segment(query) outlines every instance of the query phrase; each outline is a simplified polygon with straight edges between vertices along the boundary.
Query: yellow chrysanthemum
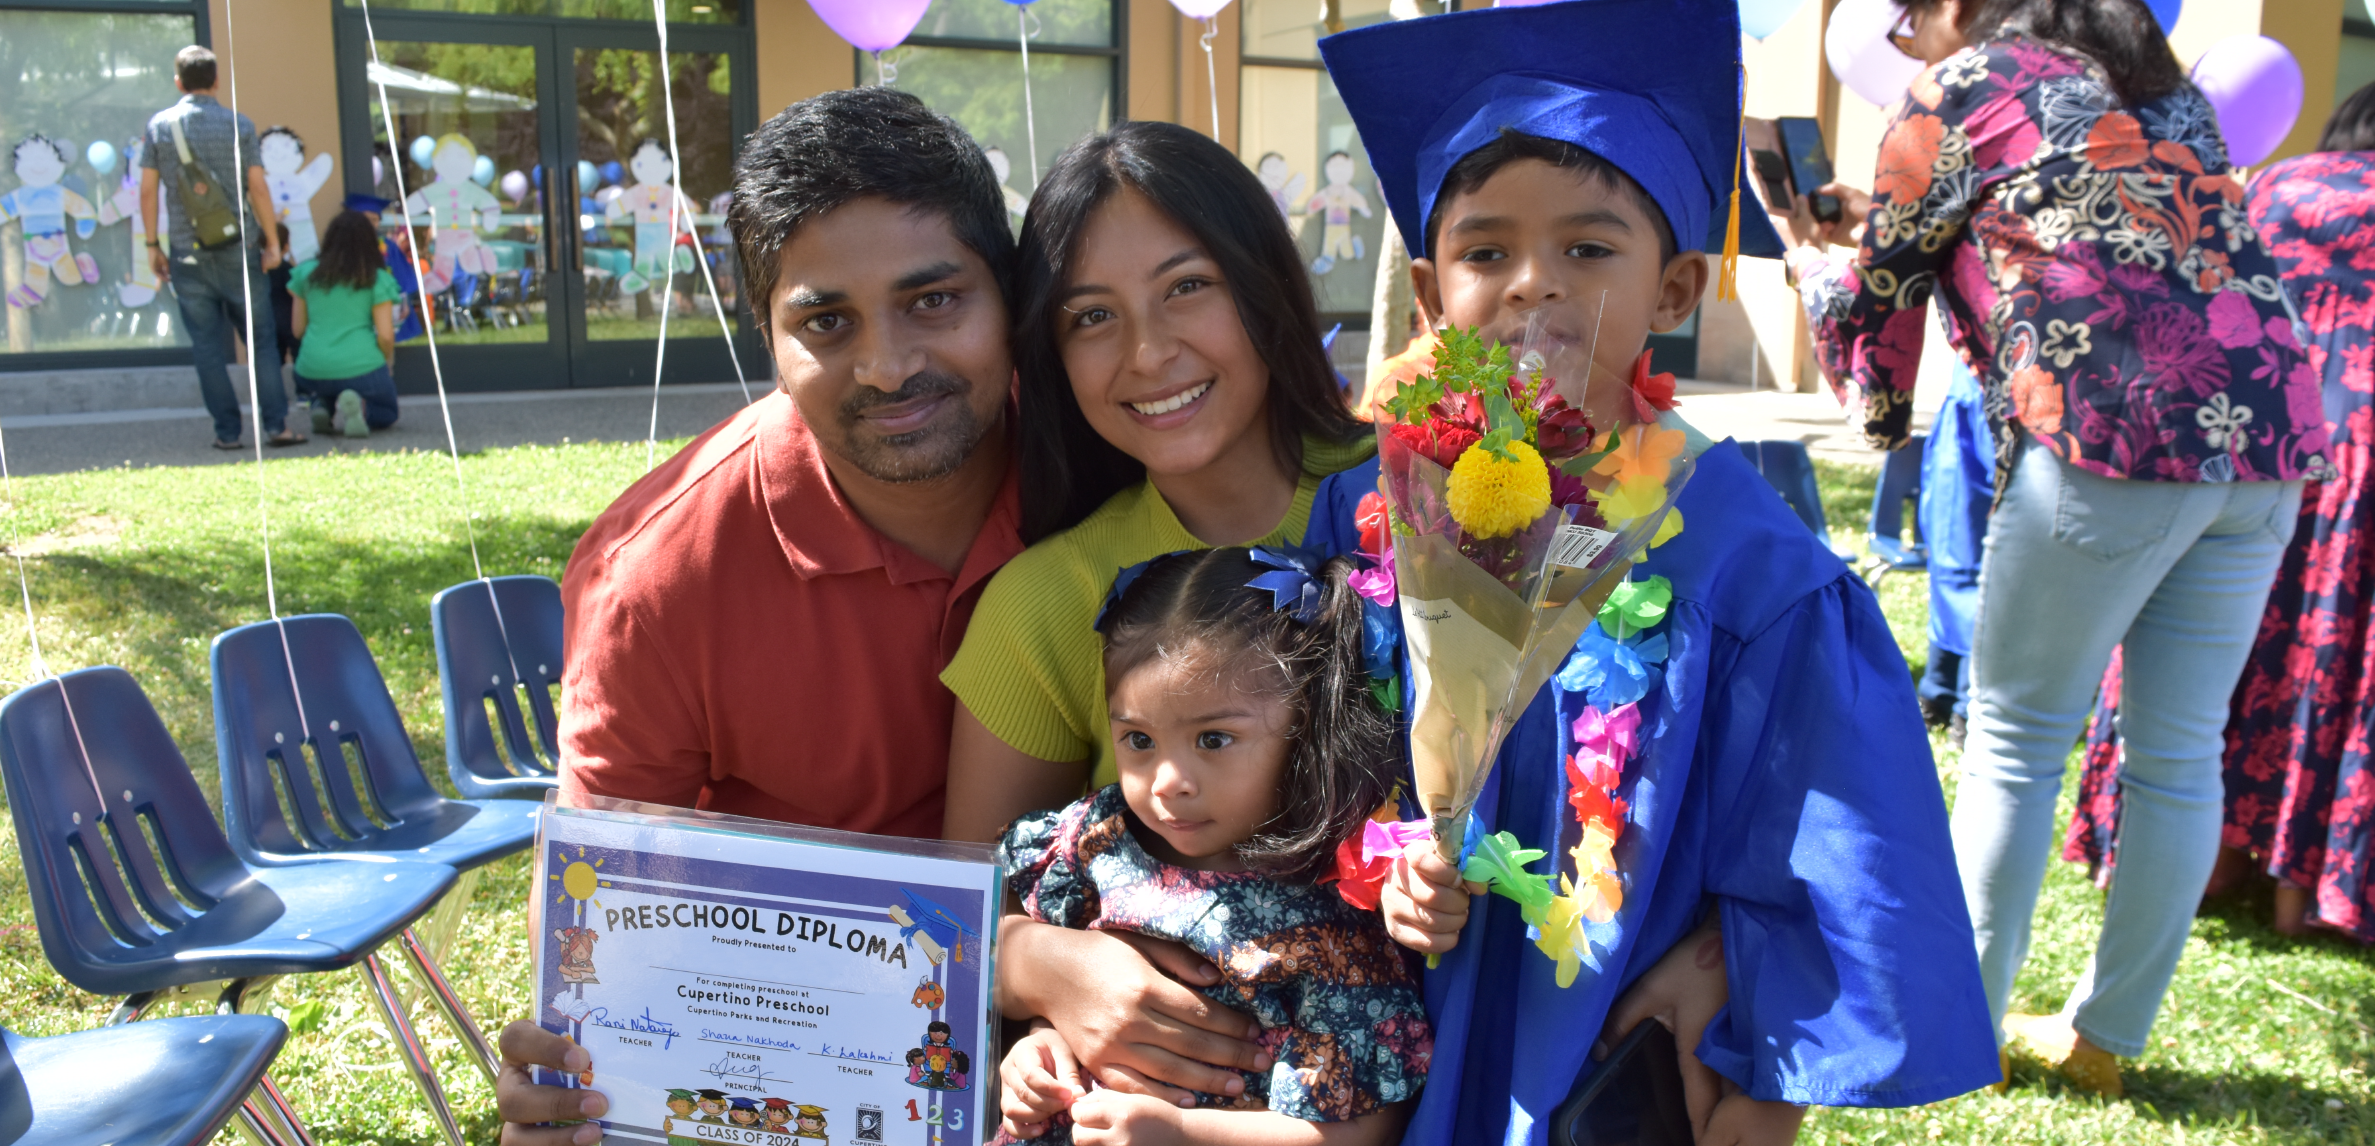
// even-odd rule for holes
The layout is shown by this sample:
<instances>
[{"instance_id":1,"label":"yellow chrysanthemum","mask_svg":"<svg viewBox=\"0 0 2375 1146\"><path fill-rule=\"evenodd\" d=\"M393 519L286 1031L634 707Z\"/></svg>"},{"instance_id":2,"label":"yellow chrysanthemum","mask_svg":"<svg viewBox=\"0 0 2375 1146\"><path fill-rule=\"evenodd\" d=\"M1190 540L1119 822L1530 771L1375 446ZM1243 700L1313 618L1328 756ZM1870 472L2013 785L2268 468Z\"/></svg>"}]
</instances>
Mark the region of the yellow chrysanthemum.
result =
<instances>
[{"instance_id":1,"label":"yellow chrysanthemum","mask_svg":"<svg viewBox=\"0 0 2375 1146\"><path fill-rule=\"evenodd\" d=\"M1456 460L1446 490L1448 507L1455 521L1477 538L1496 538L1510 535L1532 524L1551 507L1548 468L1535 448L1521 441L1513 441L1505 448L1515 460L1504 461L1481 447L1471 447Z\"/></svg>"}]
</instances>

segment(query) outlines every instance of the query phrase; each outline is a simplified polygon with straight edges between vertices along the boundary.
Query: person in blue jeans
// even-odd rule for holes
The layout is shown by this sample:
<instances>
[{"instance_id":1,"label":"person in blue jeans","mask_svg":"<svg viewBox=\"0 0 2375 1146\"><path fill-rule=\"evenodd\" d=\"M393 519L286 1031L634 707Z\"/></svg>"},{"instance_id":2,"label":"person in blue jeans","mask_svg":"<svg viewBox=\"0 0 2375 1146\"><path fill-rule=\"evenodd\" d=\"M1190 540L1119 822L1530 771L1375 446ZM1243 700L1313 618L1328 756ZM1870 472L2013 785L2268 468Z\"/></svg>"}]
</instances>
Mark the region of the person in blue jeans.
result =
<instances>
[{"instance_id":1,"label":"person in blue jeans","mask_svg":"<svg viewBox=\"0 0 2375 1146\"><path fill-rule=\"evenodd\" d=\"M310 399L316 433L338 432L349 438L362 438L396 423L399 411L393 376L395 301L400 297L397 283L386 266L377 226L372 216L349 209L334 217L323 238L319 257L299 265L291 275L292 325L301 342L295 365L298 392Z\"/></svg>"},{"instance_id":2,"label":"person in blue jeans","mask_svg":"<svg viewBox=\"0 0 2375 1146\"><path fill-rule=\"evenodd\" d=\"M191 45L175 55L175 84L184 97L149 120L142 149L140 205L151 269L171 286L188 334L205 404L213 419L216 449L240 449L242 418L238 396L228 376L234 322L252 323L249 346L278 346L267 273L282 261L281 245L272 227L258 223L275 217L259 158L254 124L213 99L218 63L209 49ZM243 195L230 195L241 215L242 241L211 250L197 244L186 205L180 201L181 146L185 141L197 170L192 179L209 181L237 171ZM308 439L285 426L287 395L275 368L255 387L261 431L274 446L294 446ZM160 245L158 219L160 188L170 201L170 233ZM277 357L251 354L251 363Z\"/></svg>"},{"instance_id":3,"label":"person in blue jeans","mask_svg":"<svg viewBox=\"0 0 2375 1146\"><path fill-rule=\"evenodd\" d=\"M1947 725L1949 743L1959 751L1965 740L1968 714L1973 623L1978 603L1979 571L1993 497L1993 446L1978 380L1968 366L1957 359L1948 391L1935 417L1925 447L1917 515L1926 549L1930 605L1929 652L1917 693L1930 723Z\"/></svg>"}]
</instances>

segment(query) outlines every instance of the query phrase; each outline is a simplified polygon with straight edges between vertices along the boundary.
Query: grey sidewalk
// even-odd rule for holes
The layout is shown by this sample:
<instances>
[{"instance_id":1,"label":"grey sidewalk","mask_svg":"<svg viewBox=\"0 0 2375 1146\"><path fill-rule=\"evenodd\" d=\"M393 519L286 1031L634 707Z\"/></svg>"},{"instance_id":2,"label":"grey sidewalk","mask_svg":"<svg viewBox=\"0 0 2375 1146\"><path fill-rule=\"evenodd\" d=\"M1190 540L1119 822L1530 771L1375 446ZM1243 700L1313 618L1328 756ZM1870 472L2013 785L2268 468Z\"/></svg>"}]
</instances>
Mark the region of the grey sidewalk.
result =
<instances>
[{"instance_id":1,"label":"grey sidewalk","mask_svg":"<svg viewBox=\"0 0 2375 1146\"><path fill-rule=\"evenodd\" d=\"M202 407L20 415L0 419L12 474L58 473L118 466L230 464L253 458L253 443L239 453L213 449L211 421ZM648 387L455 395L450 398L456 441L463 451L518 445L595 441L643 441L651 424L652 392ZM268 457L281 458L361 451L446 450L447 442L435 395L404 395L399 424L360 440L320 434L302 446L265 450ZM663 439L697 434L743 408L743 388L731 381L723 384L668 384L660 389L658 435ZM310 418L302 404L291 401L291 422L310 434ZM763 397L772 383L753 381L752 396Z\"/></svg>"}]
</instances>

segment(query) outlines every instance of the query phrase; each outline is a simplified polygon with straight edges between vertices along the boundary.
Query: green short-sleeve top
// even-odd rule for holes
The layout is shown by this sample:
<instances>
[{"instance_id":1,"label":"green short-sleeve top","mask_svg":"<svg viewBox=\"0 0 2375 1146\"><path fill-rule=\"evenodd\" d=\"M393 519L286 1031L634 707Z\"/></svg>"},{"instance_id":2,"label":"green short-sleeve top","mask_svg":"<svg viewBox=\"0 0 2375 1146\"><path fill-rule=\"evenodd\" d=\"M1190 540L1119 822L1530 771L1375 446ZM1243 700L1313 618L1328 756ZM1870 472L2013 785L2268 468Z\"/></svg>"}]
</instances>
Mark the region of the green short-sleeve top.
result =
<instances>
[{"instance_id":1,"label":"green short-sleeve top","mask_svg":"<svg viewBox=\"0 0 2375 1146\"><path fill-rule=\"evenodd\" d=\"M395 302L401 296L392 274L380 269L371 290L363 290L348 285L328 286L311 281L319 261L308 261L297 266L290 275L289 292L306 301L307 323L294 371L310 379L336 381L364 375L387 364L378 347L371 311L378 304Z\"/></svg>"},{"instance_id":2,"label":"green short-sleeve top","mask_svg":"<svg viewBox=\"0 0 2375 1146\"><path fill-rule=\"evenodd\" d=\"M1118 492L1079 524L1031 545L997 573L985 589L957 654L940 677L971 713L1006 744L1033 757L1053 761L1096 760L1091 788L1116 782L1115 752L1108 734L1101 638L1092 625L1119 570L1166 553L1208 546L1189 532L1149 481ZM1302 470L1292 502L1278 526L1252 544L1301 544L1320 482L1328 475L1364 462L1375 450L1374 440L1365 436L1347 444L1305 437Z\"/></svg>"}]
</instances>

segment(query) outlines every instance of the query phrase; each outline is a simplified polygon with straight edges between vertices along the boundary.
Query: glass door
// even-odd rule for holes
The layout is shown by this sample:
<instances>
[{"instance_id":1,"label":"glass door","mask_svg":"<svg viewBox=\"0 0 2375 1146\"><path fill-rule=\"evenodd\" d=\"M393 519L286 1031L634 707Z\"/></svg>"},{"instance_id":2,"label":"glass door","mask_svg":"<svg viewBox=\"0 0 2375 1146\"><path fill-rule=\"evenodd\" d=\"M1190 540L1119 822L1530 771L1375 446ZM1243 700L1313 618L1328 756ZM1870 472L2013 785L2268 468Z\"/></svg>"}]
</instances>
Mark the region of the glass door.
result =
<instances>
[{"instance_id":1,"label":"glass door","mask_svg":"<svg viewBox=\"0 0 2375 1146\"><path fill-rule=\"evenodd\" d=\"M397 271L410 309L400 320L397 382L408 393L431 388L426 334L433 328L448 387L463 391L650 384L662 313L666 311L669 382L723 382L735 378L724 334L740 337L744 366L764 377L763 358L741 315L736 258L723 219L736 144L754 115L732 84L742 29L671 28L670 81L683 153L681 190L670 158L654 29L624 20L531 19L375 10L378 61L352 11L340 21L341 85L349 187L388 201L382 228L394 248L421 252L425 274ZM383 83L396 128L391 141L379 99ZM712 281L729 320L722 327L710 295Z\"/></svg>"},{"instance_id":2,"label":"glass door","mask_svg":"<svg viewBox=\"0 0 2375 1146\"><path fill-rule=\"evenodd\" d=\"M655 342L666 313L671 379L702 373L709 382L732 378L717 308L732 316L739 302L734 247L723 221L730 194L734 146L730 56L725 52L671 51L667 82L674 96L682 185L671 160L656 37L570 28L563 33L571 97L568 153L575 185L578 293L577 384L649 384Z\"/></svg>"}]
</instances>

